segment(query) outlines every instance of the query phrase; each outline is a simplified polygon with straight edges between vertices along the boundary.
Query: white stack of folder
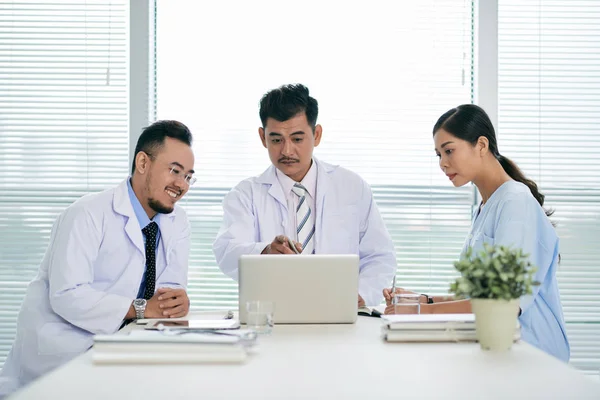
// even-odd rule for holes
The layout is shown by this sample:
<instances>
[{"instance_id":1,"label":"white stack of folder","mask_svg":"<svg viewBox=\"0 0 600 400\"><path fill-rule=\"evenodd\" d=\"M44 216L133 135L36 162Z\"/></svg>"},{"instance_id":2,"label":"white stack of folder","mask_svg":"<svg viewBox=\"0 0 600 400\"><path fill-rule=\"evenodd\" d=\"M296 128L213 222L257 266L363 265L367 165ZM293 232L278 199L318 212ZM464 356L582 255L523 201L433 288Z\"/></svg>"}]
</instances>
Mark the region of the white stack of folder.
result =
<instances>
[{"instance_id":1,"label":"white stack of folder","mask_svg":"<svg viewBox=\"0 0 600 400\"><path fill-rule=\"evenodd\" d=\"M403 314L401 315L383 315L382 338L388 342L473 342L477 341L475 325L475 314ZM519 329L517 325L515 331L515 340L519 338Z\"/></svg>"},{"instance_id":2,"label":"white stack of folder","mask_svg":"<svg viewBox=\"0 0 600 400\"><path fill-rule=\"evenodd\" d=\"M247 357L247 352L253 343L249 342L244 336L245 330L228 331L223 334L213 333L196 333L174 334L170 332L146 330L133 330L127 334L95 335L92 358L95 364L186 364L209 363L243 363Z\"/></svg>"}]
</instances>

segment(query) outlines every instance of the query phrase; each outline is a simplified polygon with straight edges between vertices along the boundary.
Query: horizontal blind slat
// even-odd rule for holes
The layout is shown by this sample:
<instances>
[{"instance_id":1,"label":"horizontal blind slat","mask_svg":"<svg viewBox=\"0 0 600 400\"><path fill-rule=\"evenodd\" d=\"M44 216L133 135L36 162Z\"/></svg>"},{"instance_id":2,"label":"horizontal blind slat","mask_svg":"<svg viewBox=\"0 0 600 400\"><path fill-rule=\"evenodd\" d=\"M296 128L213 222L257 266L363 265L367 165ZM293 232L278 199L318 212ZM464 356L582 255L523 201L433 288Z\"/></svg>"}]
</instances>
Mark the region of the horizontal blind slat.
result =
<instances>
[{"instance_id":1,"label":"horizontal blind slat","mask_svg":"<svg viewBox=\"0 0 600 400\"><path fill-rule=\"evenodd\" d=\"M596 242L600 234L600 192L600 159L597 155L600 150L598 135L600 125L600 1L563 1L499 0L499 74L498 87L499 101L498 128L499 144L502 154L514 160L526 174L538 184L545 195L545 204L556 211L551 218L557 225L562 257L557 273L567 330L571 345L571 363L581 369L600 372L600 266L600 250Z\"/></svg>"},{"instance_id":2,"label":"horizontal blind slat","mask_svg":"<svg viewBox=\"0 0 600 400\"><path fill-rule=\"evenodd\" d=\"M34 2L16 1L0 3L0 144L0 272L0 367L4 362L16 332L17 315L28 284L36 275L48 243L51 227L57 215L81 196L115 185L127 176L129 147L128 130L127 44L128 1L114 0L110 2L74 1L61 4L39 0Z\"/></svg>"}]
</instances>

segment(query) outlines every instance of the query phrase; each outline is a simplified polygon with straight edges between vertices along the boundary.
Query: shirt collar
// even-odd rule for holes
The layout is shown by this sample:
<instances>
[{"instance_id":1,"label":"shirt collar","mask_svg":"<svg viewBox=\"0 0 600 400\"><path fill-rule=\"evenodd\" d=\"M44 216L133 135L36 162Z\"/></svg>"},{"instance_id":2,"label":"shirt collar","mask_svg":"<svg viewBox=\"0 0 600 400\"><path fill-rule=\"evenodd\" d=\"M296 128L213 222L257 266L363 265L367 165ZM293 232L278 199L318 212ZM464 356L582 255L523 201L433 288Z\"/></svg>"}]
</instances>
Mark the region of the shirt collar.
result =
<instances>
[{"instance_id":1,"label":"shirt collar","mask_svg":"<svg viewBox=\"0 0 600 400\"><path fill-rule=\"evenodd\" d=\"M131 203L141 229L147 226L151 221L146 212L143 208L140 202L135 194L131 185L131 178L127 179L128 192ZM159 218L160 214L157 213L153 220L160 226Z\"/></svg>"},{"instance_id":2,"label":"shirt collar","mask_svg":"<svg viewBox=\"0 0 600 400\"><path fill-rule=\"evenodd\" d=\"M307 173L303 179L300 183L307 191L309 195L313 198L315 198L317 178L317 163L312 159L312 164ZM276 168L276 175L285 195L287 196L291 193L293 186L297 183L282 172Z\"/></svg>"}]
</instances>

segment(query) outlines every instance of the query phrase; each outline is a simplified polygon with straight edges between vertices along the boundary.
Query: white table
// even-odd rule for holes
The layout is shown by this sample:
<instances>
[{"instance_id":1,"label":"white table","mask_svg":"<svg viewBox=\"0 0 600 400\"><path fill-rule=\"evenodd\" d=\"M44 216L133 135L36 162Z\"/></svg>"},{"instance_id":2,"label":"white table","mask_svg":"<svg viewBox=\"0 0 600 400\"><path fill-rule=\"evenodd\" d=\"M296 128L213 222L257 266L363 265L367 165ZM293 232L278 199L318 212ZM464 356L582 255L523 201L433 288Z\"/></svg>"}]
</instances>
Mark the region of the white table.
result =
<instances>
[{"instance_id":1,"label":"white table","mask_svg":"<svg viewBox=\"0 0 600 400\"><path fill-rule=\"evenodd\" d=\"M243 365L167 365L137 366L99 366L91 364L91 350L18 392L11 399L145 399L317 399L408 399L412 398L487 399L539 398L544 399L600 399L600 385L573 368L524 343L517 344L510 352L494 353L481 351L478 344L418 344L384 343L380 337L381 319L360 316L356 325L276 325L271 336L261 337L258 351Z\"/></svg>"}]
</instances>

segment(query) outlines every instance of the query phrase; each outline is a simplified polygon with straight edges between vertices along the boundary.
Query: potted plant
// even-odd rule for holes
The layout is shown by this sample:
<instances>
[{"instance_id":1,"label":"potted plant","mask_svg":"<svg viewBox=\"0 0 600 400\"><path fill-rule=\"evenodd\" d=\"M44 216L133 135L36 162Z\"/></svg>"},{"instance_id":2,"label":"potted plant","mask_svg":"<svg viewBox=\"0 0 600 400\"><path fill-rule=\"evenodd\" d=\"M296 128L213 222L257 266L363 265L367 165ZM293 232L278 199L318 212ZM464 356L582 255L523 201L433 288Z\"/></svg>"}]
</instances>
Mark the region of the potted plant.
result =
<instances>
[{"instance_id":1,"label":"potted plant","mask_svg":"<svg viewBox=\"0 0 600 400\"><path fill-rule=\"evenodd\" d=\"M520 297L532 293L532 287L540 284L532 279L537 268L529 262L528 255L524 254L521 249L514 249L503 246L492 246L484 243L484 249L478 254L473 256L472 248L468 249L464 256L458 261L453 264L462 275L451 284L450 291L460 298L470 298L472 307L476 322L476 332L481 348L487 350L507 350L511 348L517 324Z\"/></svg>"}]
</instances>

